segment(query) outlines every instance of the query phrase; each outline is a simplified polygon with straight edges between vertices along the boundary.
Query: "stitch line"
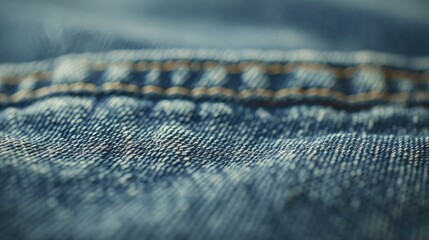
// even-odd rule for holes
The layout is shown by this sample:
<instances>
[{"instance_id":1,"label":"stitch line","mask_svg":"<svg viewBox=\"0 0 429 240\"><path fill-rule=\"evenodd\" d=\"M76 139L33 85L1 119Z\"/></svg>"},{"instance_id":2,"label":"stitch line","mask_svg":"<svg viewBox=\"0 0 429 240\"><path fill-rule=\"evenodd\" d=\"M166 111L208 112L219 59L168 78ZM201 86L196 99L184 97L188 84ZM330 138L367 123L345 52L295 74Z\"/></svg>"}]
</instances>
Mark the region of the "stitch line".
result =
<instances>
[{"instance_id":1,"label":"stitch line","mask_svg":"<svg viewBox=\"0 0 429 240\"><path fill-rule=\"evenodd\" d=\"M95 94L98 93L105 93L111 91L119 91L137 94L153 94L169 96L174 95L192 96L193 97L221 95L227 97L245 100L251 97L263 97L267 100L280 100L285 97L291 96L306 97L327 97L332 99L349 103L353 103L377 100L400 102L405 102L413 98L417 100L429 100L429 92L425 91L419 91L412 94L409 92L389 93L376 91L362 93L351 95L346 95L341 92L329 89L319 88L311 88L307 89L297 88L286 88L275 91L267 89L250 89L238 91L231 89L219 87L202 88L202 87L190 89L183 87L175 87L163 88L158 86L152 85L142 87L132 84L128 84L111 82L97 86L91 83L75 83L71 84L55 85L44 87L31 91L27 90L23 90L13 94L9 95L2 93L0 95L0 102L5 102L16 103L26 99L43 97L55 93L77 92L82 91Z\"/></svg>"},{"instance_id":2,"label":"stitch line","mask_svg":"<svg viewBox=\"0 0 429 240\"><path fill-rule=\"evenodd\" d=\"M259 68L269 75L284 74L289 74L298 69L304 69L316 71L325 71L335 76L340 79L345 79L353 77L357 72L370 72L381 71L387 80L409 80L418 83L429 81L429 71L421 72L414 72L396 69L391 69L383 67L377 67L369 65L361 65L344 68L315 63L285 63L287 64L274 63L270 64L254 62L230 63L219 63L211 61L202 62L180 61L168 61L164 62L157 62L115 63L109 64L97 62L91 65L90 69L94 71L106 71L110 65L123 64L129 65L134 72L145 71L156 69L165 72L181 69L188 69L192 71L204 71L216 67L224 67L229 74L240 74L250 67L255 67ZM20 76L7 76L2 78L0 82L3 82L8 85L15 85L27 78L31 77L35 79L34 81L47 81L52 79L53 72L37 72Z\"/></svg>"},{"instance_id":3,"label":"stitch line","mask_svg":"<svg viewBox=\"0 0 429 240\"><path fill-rule=\"evenodd\" d=\"M382 71L388 80L394 80L407 79L419 82L427 81L429 77L429 71L417 73L409 71L396 69L391 69L384 67L377 67L369 65L361 65L350 67L335 67L324 64L312 63L285 63L287 64L274 63L268 64L260 62L225 63L221 63L210 61L202 62L202 63L186 61L168 61L164 62L137 62L131 65L134 71L145 71L155 69L167 72L185 68L194 71L202 71L217 67L225 67L229 74L239 74L251 67L257 67L261 69L266 73L271 75L280 74L289 74L298 69L304 69L318 71L326 71L334 75L339 78L350 78L360 71L374 72L375 71ZM94 69L100 71L105 71L109 65L107 64L98 63Z\"/></svg>"}]
</instances>

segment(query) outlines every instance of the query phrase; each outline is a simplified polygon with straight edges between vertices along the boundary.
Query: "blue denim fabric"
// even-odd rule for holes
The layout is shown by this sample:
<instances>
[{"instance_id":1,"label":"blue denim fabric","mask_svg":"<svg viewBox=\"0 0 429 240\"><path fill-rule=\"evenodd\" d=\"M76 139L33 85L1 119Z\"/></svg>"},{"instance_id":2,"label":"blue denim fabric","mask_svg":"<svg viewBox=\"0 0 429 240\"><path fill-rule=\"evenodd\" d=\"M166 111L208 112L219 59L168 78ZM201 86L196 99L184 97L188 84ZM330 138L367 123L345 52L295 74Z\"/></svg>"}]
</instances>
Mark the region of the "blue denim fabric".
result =
<instances>
[{"instance_id":1,"label":"blue denim fabric","mask_svg":"<svg viewBox=\"0 0 429 240\"><path fill-rule=\"evenodd\" d=\"M409 58L393 55L364 52L350 54L334 52L296 51L226 51L177 49L173 50L121 51L102 54L70 55L46 61L0 66L2 78L0 91L0 239L311 239L429 239L429 90L429 58Z\"/></svg>"},{"instance_id":2,"label":"blue denim fabric","mask_svg":"<svg viewBox=\"0 0 429 240\"><path fill-rule=\"evenodd\" d=\"M423 0L266 0L180 0L56 0L1 0L0 5L0 159L0 239L355 239L428 240L429 233L429 57L429 33L429 3Z\"/></svg>"}]
</instances>

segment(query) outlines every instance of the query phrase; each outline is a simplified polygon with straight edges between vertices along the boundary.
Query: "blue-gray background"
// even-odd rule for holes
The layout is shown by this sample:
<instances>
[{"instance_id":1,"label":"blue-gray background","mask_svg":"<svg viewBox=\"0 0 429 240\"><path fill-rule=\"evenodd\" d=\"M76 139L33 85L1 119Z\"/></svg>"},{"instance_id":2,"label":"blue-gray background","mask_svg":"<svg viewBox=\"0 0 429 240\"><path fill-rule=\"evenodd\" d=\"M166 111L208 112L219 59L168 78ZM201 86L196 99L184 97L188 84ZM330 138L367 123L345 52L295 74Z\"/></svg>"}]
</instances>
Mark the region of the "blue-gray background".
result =
<instances>
[{"instance_id":1,"label":"blue-gray background","mask_svg":"<svg viewBox=\"0 0 429 240\"><path fill-rule=\"evenodd\" d=\"M287 0L258 1L252 0L208 0L204 1L192 0L151 0L147 1L127 0L56 0L27 1L15 0L1 0L0 5L0 62L17 62L38 60L76 52L98 52L119 49L160 48L210 48L233 49L251 48L288 50L293 49L304 49L350 51L366 50L388 52L410 56L423 56L429 54L429 2L420 0L331 0L319 1L301 0L297 1Z\"/></svg>"}]
</instances>

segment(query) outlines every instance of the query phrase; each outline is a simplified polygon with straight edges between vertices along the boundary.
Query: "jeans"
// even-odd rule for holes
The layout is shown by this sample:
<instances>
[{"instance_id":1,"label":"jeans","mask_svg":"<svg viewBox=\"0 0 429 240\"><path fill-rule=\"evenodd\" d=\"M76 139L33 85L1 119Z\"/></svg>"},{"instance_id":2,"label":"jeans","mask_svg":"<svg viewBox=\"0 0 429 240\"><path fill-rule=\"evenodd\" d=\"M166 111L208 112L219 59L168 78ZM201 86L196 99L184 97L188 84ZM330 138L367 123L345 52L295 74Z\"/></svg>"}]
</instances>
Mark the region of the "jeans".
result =
<instances>
[{"instance_id":1,"label":"jeans","mask_svg":"<svg viewBox=\"0 0 429 240\"><path fill-rule=\"evenodd\" d=\"M101 54L70 55L42 62L2 65L0 71L4 75L0 98L0 237L6 239L225 239L429 239L429 127L427 58L407 58L393 55L369 53L346 54L311 51L246 51L184 50L167 50L119 51Z\"/></svg>"},{"instance_id":2,"label":"jeans","mask_svg":"<svg viewBox=\"0 0 429 240\"><path fill-rule=\"evenodd\" d=\"M250 239L333 240L340 239L429 240L429 56L429 4L423 0L204 0L55 0L0 0L0 239Z\"/></svg>"}]
</instances>

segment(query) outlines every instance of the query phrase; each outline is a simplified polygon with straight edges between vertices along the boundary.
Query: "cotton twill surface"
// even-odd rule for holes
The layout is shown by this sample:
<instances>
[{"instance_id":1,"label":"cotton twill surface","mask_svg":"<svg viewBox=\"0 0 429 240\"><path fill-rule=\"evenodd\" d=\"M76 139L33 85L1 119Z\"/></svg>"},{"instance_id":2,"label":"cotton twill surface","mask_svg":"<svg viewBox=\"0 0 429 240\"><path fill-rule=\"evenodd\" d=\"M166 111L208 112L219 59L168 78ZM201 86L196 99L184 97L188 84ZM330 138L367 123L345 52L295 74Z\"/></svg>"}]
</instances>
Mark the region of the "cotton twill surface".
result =
<instances>
[{"instance_id":1,"label":"cotton twill surface","mask_svg":"<svg viewBox=\"0 0 429 240\"><path fill-rule=\"evenodd\" d=\"M2 239L47 239L51 238L80 239L315 239L429 239L429 184L428 180L429 130L427 59L368 53L347 54L305 51L291 52L243 51L154 50L150 51L125 51L102 54L70 55L48 61L19 64L5 64L0 67L2 77L0 109L0 235Z\"/></svg>"}]
</instances>

